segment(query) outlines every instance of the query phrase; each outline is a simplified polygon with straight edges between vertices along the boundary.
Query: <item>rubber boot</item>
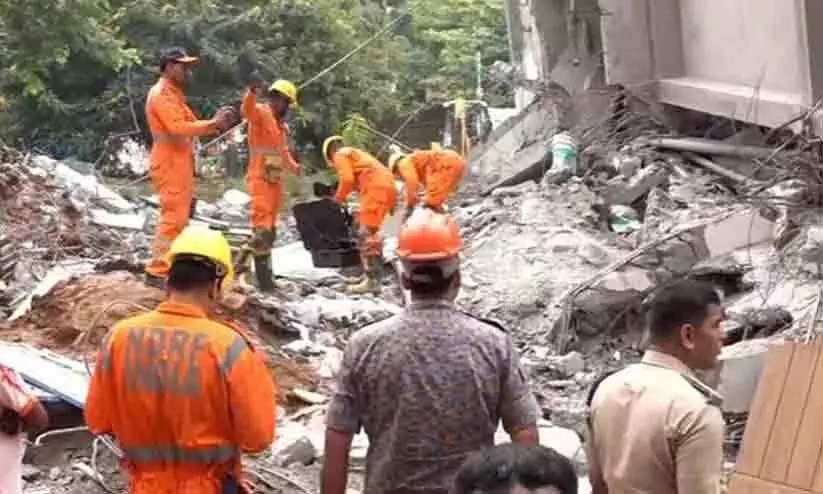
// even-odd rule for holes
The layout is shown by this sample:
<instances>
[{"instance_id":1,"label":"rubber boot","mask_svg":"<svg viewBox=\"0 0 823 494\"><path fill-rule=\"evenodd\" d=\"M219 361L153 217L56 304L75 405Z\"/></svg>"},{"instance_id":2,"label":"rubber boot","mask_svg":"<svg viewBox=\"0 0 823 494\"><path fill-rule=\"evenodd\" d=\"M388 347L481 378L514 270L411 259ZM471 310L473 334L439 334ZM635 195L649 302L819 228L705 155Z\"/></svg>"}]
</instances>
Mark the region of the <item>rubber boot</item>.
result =
<instances>
[{"instance_id":1,"label":"rubber boot","mask_svg":"<svg viewBox=\"0 0 823 494\"><path fill-rule=\"evenodd\" d=\"M263 292L272 292L275 288L271 266L271 258L270 254L254 255L254 272L258 288Z\"/></svg>"},{"instance_id":2,"label":"rubber boot","mask_svg":"<svg viewBox=\"0 0 823 494\"><path fill-rule=\"evenodd\" d=\"M366 294L371 293L377 295L381 293L380 259L376 257L370 257L366 262L366 270L364 279L359 283L347 287L346 292L350 294Z\"/></svg>"}]
</instances>

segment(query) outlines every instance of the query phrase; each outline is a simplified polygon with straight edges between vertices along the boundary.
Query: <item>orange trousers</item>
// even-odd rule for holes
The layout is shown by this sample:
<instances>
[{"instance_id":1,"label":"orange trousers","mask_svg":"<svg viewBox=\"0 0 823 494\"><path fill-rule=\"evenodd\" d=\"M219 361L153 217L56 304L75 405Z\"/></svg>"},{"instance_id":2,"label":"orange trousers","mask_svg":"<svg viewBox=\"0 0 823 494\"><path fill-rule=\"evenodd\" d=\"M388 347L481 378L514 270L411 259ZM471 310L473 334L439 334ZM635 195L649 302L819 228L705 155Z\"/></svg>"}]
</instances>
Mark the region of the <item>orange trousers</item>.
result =
<instances>
[{"instance_id":1,"label":"orange trousers","mask_svg":"<svg viewBox=\"0 0 823 494\"><path fill-rule=\"evenodd\" d=\"M189 222L194 189L194 177L169 177L163 174L151 173L151 179L160 199L160 215L152 248L153 259L146 269L148 273L158 276L164 276L168 268L164 258L175 238L179 235Z\"/></svg>"},{"instance_id":2,"label":"orange trousers","mask_svg":"<svg viewBox=\"0 0 823 494\"><path fill-rule=\"evenodd\" d=\"M458 155L454 155L444 159L441 159L431 167L424 180L425 193L424 204L435 209L440 209L452 193L456 191L465 174L466 164L464 159Z\"/></svg>"},{"instance_id":3,"label":"orange trousers","mask_svg":"<svg viewBox=\"0 0 823 494\"><path fill-rule=\"evenodd\" d=\"M395 210L397 202L397 191L393 184L382 184L368 186L360 195L360 201L358 217L361 238L360 248L362 255L369 257L378 256L382 253L382 239L380 235L380 229L387 218Z\"/></svg>"},{"instance_id":4,"label":"orange trousers","mask_svg":"<svg viewBox=\"0 0 823 494\"><path fill-rule=\"evenodd\" d=\"M249 176L247 179L247 186L251 196L251 224L254 228L261 229L275 229L283 198L283 184L282 180L275 183L270 183L261 177L255 176Z\"/></svg>"},{"instance_id":5,"label":"orange trousers","mask_svg":"<svg viewBox=\"0 0 823 494\"><path fill-rule=\"evenodd\" d=\"M376 184L367 186L360 194L359 214L358 219L359 224L362 229L378 230L379 231L387 217L395 210L397 202L397 191L393 184Z\"/></svg>"}]
</instances>

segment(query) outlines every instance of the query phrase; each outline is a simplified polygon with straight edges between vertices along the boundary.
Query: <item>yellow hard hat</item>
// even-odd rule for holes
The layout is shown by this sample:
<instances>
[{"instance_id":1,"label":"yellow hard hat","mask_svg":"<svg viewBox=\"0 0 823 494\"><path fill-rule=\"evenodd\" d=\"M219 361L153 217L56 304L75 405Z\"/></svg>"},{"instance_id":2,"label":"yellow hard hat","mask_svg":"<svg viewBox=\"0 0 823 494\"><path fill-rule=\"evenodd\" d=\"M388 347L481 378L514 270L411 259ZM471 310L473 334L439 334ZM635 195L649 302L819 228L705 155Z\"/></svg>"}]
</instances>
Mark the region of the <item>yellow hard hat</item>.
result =
<instances>
[{"instance_id":1,"label":"yellow hard hat","mask_svg":"<svg viewBox=\"0 0 823 494\"><path fill-rule=\"evenodd\" d=\"M343 138L339 135L336 135L326 138L322 146L322 150L325 161L326 160L327 164L332 165L332 163L328 155L328 150L332 143L336 141L343 142Z\"/></svg>"},{"instance_id":2,"label":"yellow hard hat","mask_svg":"<svg viewBox=\"0 0 823 494\"><path fill-rule=\"evenodd\" d=\"M401 152L395 152L389 157L388 162L388 166L392 173L395 173L399 164L402 159L406 157L406 154Z\"/></svg>"},{"instance_id":3,"label":"yellow hard hat","mask_svg":"<svg viewBox=\"0 0 823 494\"><path fill-rule=\"evenodd\" d=\"M221 232L204 227L196 226L188 226L176 238L171 245L167 256L168 264L172 266L177 256L182 255L200 257L212 262L217 266L218 275L223 276L221 287L227 287L234 279L234 270L230 246L228 242Z\"/></svg>"},{"instance_id":4,"label":"yellow hard hat","mask_svg":"<svg viewBox=\"0 0 823 494\"><path fill-rule=\"evenodd\" d=\"M269 90L272 92L278 92L286 96L294 105L298 105L298 90L296 86L291 82L283 79L275 81L270 87Z\"/></svg>"}]
</instances>

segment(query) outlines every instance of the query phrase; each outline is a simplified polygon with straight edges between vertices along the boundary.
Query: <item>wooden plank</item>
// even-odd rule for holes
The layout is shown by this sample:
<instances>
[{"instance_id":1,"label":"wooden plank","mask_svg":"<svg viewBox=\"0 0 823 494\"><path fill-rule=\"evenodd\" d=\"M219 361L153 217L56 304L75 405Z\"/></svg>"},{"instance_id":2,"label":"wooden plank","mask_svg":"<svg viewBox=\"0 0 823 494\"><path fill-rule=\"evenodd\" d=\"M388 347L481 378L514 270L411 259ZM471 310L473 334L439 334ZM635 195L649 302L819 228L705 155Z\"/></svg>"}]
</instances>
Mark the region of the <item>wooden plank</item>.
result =
<instances>
[{"instance_id":1,"label":"wooden plank","mask_svg":"<svg viewBox=\"0 0 823 494\"><path fill-rule=\"evenodd\" d=\"M754 477L759 477L765 454L768 446L778 407L794 350L794 344L780 344L769 350L753 401L746 427L740 454L736 467L737 472Z\"/></svg>"},{"instance_id":2,"label":"wooden plank","mask_svg":"<svg viewBox=\"0 0 823 494\"><path fill-rule=\"evenodd\" d=\"M762 468L760 478L783 484L786 482L791 458L806 402L809 396L813 373L815 369L820 346L816 344L794 344L795 350L785 382L785 386L779 404ZM816 458L807 458L803 460L816 462Z\"/></svg>"},{"instance_id":3,"label":"wooden plank","mask_svg":"<svg viewBox=\"0 0 823 494\"><path fill-rule=\"evenodd\" d=\"M783 485L770 482L738 473L732 475L728 490L728 494L810 494L811 491L802 490Z\"/></svg>"},{"instance_id":4,"label":"wooden plank","mask_svg":"<svg viewBox=\"0 0 823 494\"><path fill-rule=\"evenodd\" d=\"M802 419L797 434L796 443L792 454L786 483L791 486L803 489L809 489L813 487L823 446L823 405L823 358L820 354L823 341L818 341L815 346L818 350L818 355L811 384Z\"/></svg>"}]
</instances>

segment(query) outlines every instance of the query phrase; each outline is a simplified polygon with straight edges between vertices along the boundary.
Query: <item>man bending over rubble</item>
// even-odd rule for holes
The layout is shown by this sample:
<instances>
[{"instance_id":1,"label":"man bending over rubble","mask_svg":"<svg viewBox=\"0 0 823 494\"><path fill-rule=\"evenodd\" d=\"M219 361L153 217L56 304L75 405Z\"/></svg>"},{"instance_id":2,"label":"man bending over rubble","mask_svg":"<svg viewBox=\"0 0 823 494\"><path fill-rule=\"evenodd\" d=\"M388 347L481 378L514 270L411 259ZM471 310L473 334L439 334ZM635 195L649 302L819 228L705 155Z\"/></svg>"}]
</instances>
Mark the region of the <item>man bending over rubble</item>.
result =
<instances>
[{"instance_id":1,"label":"man bending over rubble","mask_svg":"<svg viewBox=\"0 0 823 494\"><path fill-rule=\"evenodd\" d=\"M460 466L469 454L493 445L495 432L500 420L514 442L537 444L538 405L527 383L511 339L503 329L457 310L452 303L460 287L459 256L462 243L457 224L449 217L424 208L414 212L400 232L398 251L403 267L402 283L412 294L412 302L402 314L360 330L353 335L345 350L337 388L328 412L322 483L323 494L345 494L349 451L353 437L362 427L369 437L364 494L401 492L448 493Z\"/></svg>"},{"instance_id":2,"label":"man bending over rubble","mask_svg":"<svg viewBox=\"0 0 823 494\"><path fill-rule=\"evenodd\" d=\"M424 206L442 212L445 202L457 189L465 173L466 167L466 160L459 154L451 149L439 149L417 150L410 154L396 153L389 158L388 165L392 172L402 179L405 185L405 204L407 217L411 213L418 201L418 194L420 186L424 186L425 192Z\"/></svg>"},{"instance_id":3,"label":"man bending over rubble","mask_svg":"<svg viewBox=\"0 0 823 494\"><path fill-rule=\"evenodd\" d=\"M169 252L170 265L167 283L169 298L154 311L121 321L112 330L102 344L88 394L85 415L89 430L95 434L113 434L119 442L129 476L129 493L136 494L189 493L242 493L240 453L264 451L273 441L275 425L275 393L273 379L264 361L238 330L211 319L209 315L224 286L232 281L233 269L229 244L220 232L188 226L174 241Z\"/></svg>"},{"instance_id":4,"label":"man bending over rubble","mask_svg":"<svg viewBox=\"0 0 823 494\"><path fill-rule=\"evenodd\" d=\"M723 459L724 422L719 408L721 397L696 377L695 370L713 370L722 346L721 324L724 314L719 296L712 285L694 281L680 281L664 288L653 298L649 313L650 348L639 362L605 378L595 390L590 408L589 468L593 494L719 494Z\"/></svg>"}]
</instances>

